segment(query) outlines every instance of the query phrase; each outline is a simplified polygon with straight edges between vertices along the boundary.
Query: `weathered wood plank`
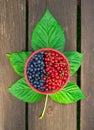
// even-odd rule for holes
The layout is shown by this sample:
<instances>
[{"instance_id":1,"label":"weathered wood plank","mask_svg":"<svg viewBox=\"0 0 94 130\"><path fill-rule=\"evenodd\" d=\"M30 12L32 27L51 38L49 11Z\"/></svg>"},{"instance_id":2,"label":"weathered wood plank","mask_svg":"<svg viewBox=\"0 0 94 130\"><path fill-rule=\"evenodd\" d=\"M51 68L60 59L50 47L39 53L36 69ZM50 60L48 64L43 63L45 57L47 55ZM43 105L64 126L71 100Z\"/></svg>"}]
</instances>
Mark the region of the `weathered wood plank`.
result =
<instances>
[{"instance_id":1,"label":"weathered wood plank","mask_svg":"<svg viewBox=\"0 0 94 130\"><path fill-rule=\"evenodd\" d=\"M48 0L46 3L46 0L44 2L44 0L40 2L39 0L35 1L36 0L29 0L29 36L30 36L35 24L36 24L41 17L46 7L51 10L52 14L56 17L64 29L65 30L66 40L66 45L65 49L69 51L71 50L75 50L76 48L76 4L77 4L75 0ZM43 101L33 105L30 104L29 107L29 130L49 130L76 130L76 104L66 105L61 105L54 102L49 99L48 104L47 110L44 119L40 120L39 121L38 117L42 110L43 106ZM30 42L30 37L29 38L29 44ZM32 45L29 45L29 49L31 46Z\"/></svg>"},{"instance_id":2,"label":"weathered wood plank","mask_svg":"<svg viewBox=\"0 0 94 130\"><path fill-rule=\"evenodd\" d=\"M28 49L30 50L32 46L31 45L31 35L35 25L40 19L45 11L46 7L46 0L42 0L41 2L38 0L34 1L36 0L28 0L28 4L29 12L28 12L29 14L28 18L29 16L28 27L28 32L29 34L28 35L29 39L28 37L29 43L29 48Z\"/></svg>"},{"instance_id":3,"label":"weathered wood plank","mask_svg":"<svg viewBox=\"0 0 94 130\"><path fill-rule=\"evenodd\" d=\"M25 49L25 0L0 0L0 129L3 130L25 130L25 103L19 101L8 92L7 92L6 88L19 78L14 72L6 56L5 57L5 53L8 53L20 51L24 49Z\"/></svg>"},{"instance_id":4,"label":"weathered wood plank","mask_svg":"<svg viewBox=\"0 0 94 130\"><path fill-rule=\"evenodd\" d=\"M94 93L93 95L94 87L94 39L93 41L94 37L94 1L92 0L82 0L81 5L81 28L82 26L81 31L82 29L81 34L81 50L84 54L84 58L81 70L81 87L85 93L87 97L85 100L81 101L81 130L94 130L94 99L93 101L94 97Z\"/></svg>"},{"instance_id":5,"label":"weathered wood plank","mask_svg":"<svg viewBox=\"0 0 94 130\"><path fill-rule=\"evenodd\" d=\"M29 28L29 35L28 33L29 37L29 50L31 50L31 43L30 45L31 41L31 34L35 25L39 20L42 16L46 8L46 0L42 0L41 2L38 0L34 1L36 0L29 0L29 4L28 2L29 8L29 24L28 22ZM46 126L45 121L44 123L42 119L41 122L38 118L39 115L42 111L44 100L41 101L35 104L29 104L28 111L28 116L29 114L28 119L28 124L29 122L28 130L39 130L37 129L41 130L39 129L44 130L42 129L46 128ZM43 122L43 126L42 124Z\"/></svg>"}]
</instances>

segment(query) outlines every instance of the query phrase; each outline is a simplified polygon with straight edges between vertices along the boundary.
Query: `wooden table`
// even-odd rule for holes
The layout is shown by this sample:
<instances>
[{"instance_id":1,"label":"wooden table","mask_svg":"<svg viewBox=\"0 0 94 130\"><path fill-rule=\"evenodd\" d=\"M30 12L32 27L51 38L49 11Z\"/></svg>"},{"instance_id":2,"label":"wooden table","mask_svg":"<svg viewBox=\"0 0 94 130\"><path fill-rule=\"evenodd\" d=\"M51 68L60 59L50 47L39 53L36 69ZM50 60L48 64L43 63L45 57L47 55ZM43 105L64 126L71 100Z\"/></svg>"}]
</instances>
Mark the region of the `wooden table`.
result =
<instances>
[{"instance_id":1,"label":"wooden table","mask_svg":"<svg viewBox=\"0 0 94 130\"><path fill-rule=\"evenodd\" d=\"M93 102L94 95L93 93L94 89L93 83L94 85L94 0L83 0L77 5L77 0L0 0L0 130L94 130L94 100ZM76 104L65 105L61 105L54 102L49 99L49 100L45 117L41 120L37 119L42 110L43 106L44 99L38 103L34 104L26 104L18 100L5 90L5 89L18 79L20 78L14 72L10 65L8 60L5 55L5 53L19 52L25 50L30 50L31 46L30 42L31 34L35 25L42 16L47 7L57 19L63 28L65 32L66 38L66 45L65 50L69 51L76 50L81 51L84 55L84 57L82 65L78 72L72 79L79 84L87 97L86 99Z\"/></svg>"}]
</instances>

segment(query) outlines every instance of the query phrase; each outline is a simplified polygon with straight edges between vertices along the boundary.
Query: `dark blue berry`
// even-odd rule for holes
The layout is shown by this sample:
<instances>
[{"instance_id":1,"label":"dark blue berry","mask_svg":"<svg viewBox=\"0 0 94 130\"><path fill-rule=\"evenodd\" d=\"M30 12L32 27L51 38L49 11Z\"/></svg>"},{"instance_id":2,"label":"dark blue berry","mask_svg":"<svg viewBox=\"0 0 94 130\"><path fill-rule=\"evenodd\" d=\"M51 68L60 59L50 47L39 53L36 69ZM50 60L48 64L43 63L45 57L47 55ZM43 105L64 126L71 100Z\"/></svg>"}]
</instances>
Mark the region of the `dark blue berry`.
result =
<instances>
[{"instance_id":1,"label":"dark blue berry","mask_svg":"<svg viewBox=\"0 0 94 130\"><path fill-rule=\"evenodd\" d=\"M38 57L35 57L36 62L38 59Z\"/></svg>"},{"instance_id":2,"label":"dark blue berry","mask_svg":"<svg viewBox=\"0 0 94 130\"><path fill-rule=\"evenodd\" d=\"M37 71L37 68L34 68L34 71Z\"/></svg>"},{"instance_id":3,"label":"dark blue berry","mask_svg":"<svg viewBox=\"0 0 94 130\"><path fill-rule=\"evenodd\" d=\"M27 77L30 79L32 79L32 77L30 76Z\"/></svg>"},{"instance_id":4,"label":"dark blue berry","mask_svg":"<svg viewBox=\"0 0 94 130\"><path fill-rule=\"evenodd\" d=\"M45 53L42 51L39 53L43 55Z\"/></svg>"},{"instance_id":5,"label":"dark blue berry","mask_svg":"<svg viewBox=\"0 0 94 130\"><path fill-rule=\"evenodd\" d=\"M37 73L36 72L35 77L39 77L39 74Z\"/></svg>"},{"instance_id":6,"label":"dark blue berry","mask_svg":"<svg viewBox=\"0 0 94 130\"><path fill-rule=\"evenodd\" d=\"M36 62L39 64L42 62L39 60Z\"/></svg>"},{"instance_id":7,"label":"dark blue berry","mask_svg":"<svg viewBox=\"0 0 94 130\"><path fill-rule=\"evenodd\" d=\"M37 71L40 71L41 69L42 68L37 68Z\"/></svg>"},{"instance_id":8,"label":"dark blue berry","mask_svg":"<svg viewBox=\"0 0 94 130\"><path fill-rule=\"evenodd\" d=\"M35 84L34 87L37 88L37 84Z\"/></svg>"}]
</instances>

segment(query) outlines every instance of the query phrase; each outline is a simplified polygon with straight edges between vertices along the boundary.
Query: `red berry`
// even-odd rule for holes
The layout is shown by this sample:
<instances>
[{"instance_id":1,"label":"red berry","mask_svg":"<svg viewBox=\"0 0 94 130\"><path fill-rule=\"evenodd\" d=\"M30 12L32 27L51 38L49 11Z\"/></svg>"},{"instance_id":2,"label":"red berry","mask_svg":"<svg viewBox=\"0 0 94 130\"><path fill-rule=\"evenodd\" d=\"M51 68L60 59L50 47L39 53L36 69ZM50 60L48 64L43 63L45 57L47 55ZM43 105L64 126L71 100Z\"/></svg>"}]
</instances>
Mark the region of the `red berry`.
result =
<instances>
[{"instance_id":1,"label":"red berry","mask_svg":"<svg viewBox=\"0 0 94 130\"><path fill-rule=\"evenodd\" d=\"M59 55L57 52L56 54L57 58Z\"/></svg>"},{"instance_id":2,"label":"red berry","mask_svg":"<svg viewBox=\"0 0 94 130\"><path fill-rule=\"evenodd\" d=\"M51 62L48 64L51 66L54 64Z\"/></svg>"},{"instance_id":3,"label":"red berry","mask_svg":"<svg viewBox=\"0 0 94 130\"><path fill-rule=\"evenodd\" d=\"M45 61L49 62L50 60L50 58L45 58Z\"/></svg>"},{"instance_id":4,"label":"red berry","mask_svg":"<svg viewBox=\"0 0 94 130\"><path fill-rule=\"evenodd\" d=\"M64 76L68 76L68 73L64 73Z\"/></svg>"},{"instance_id":5,"label":"red berry","mask_svg":"<svg viewBox=\"0 0 94 130\"><path fill-rule=\"evenodd\" d=\"M60 74L57 72L55 72L55 75L58 76Z\"/></svg>"},{"instance_id":6,"label":"red berry","mask_svg":"<svg viewBox=\"0 0 94 130\"><path fill-rule=\"evenodd\" d=\"M58 66L58 64L53 65L55 66L56 69Z\"/></svg>"},{"instance_id":7,"label":"red berry","mask_svg":"<svg viewBox=\"0 0 94 130\"><path fill-rule=\"evenodd\" d=\"M44 90L48 91L50 89L47 88Z\"/></svg>"},{"instance_id":8,"label":"red berry","mask_svg":"<svg viewBox=\"0 0 94 130\"><path fill-rule=\"evenodd\" d=\"M51 68L46 68L47 73L50 69Z\"/></svg>"},{"instance_id":9,"label":"red berry","mask_svg":"<svg viewBox=\"0 0 94 130\"><path fill-rule=\"evenodd\" d=\"M65 83L64 79L62 82L62 85L66 84Z\"/></svg>"},{"instance_id":10,"label":"red berry","mask_svg":"<svg viewBox=\"0 0 94 130\"><path fill-rule=\"evenodd\" d=\"M60 64L60 67L63 67L63 64Z\"/></svg>"},{"instance_id":11,"label":"red berry","mask_svg":"<svg viewBox=\"0 0 94 130\"><path fill-rule=\"evenodd\" d=\"M46 80L46 77L43 77L44 80Z\"/></svg>"},{"instance_id":12,"label":"red berry","mask_svg":"<svg viewBox=\"0 0 94 130\"><path fill-rule=\"evenodd\" d=\"M59 79L60 77L61 76L56 76L56 79Z\"/></svg>"},{"instance_id":13,"label":"red berry","mask_svg":"<svg viewBox=\"0 0 94 130\"><path fill-rule=\"evenodd\" d=\"M63 68L63 67L61 67L60 69L62 72Z\"/></svg>"},{"instance_id":14,"label":"red berry","mask_svg":"<svg viewBox=\"0 0 94 130\"><path fill-rule=\"evenodd\" d=\"M64 76L63 80L66 80L67 78L68 77Z\"/></svg>"},{"instance_id":15,"label":"red berry","mask_svg":"<svg viewBox=\"0 0 94 130\"><path fill-rule=\"evenodd\" d=\"M58 65L57 70L61 70L61 69Z\"/></svg>"},{"instance_id":16,"label":"red berry","mask_svg":"<svg viewBox=\"0 0 94 130\"><path fill-rule=\"evenodd\" d=\"M48 86L50 86L52 83L53 82L48 82Z\"/></svg>"},{"instance_id":17,"label":"red berry","mask_svg":"<svg viewBox=\"0 0 94 130\"><path fill-rule=\"evenodd\" d=\"M55 60L55 57L51 57L52 60Z\"/></svg>"},{"instance_id":18,"label":"red berry","mask_svg":"<svg viewBox=\"0 0 94 130\"><path fill-rule=\"evenodd\" d=\"M58 82L61 83L62 81L62 79L59 79Z\"/></svg>"},{"instance_id":19,"label":"red berry","mask_svg":"<svg viewBox=\"0 0 94 130\"><path fill-rule=\"evenodd\" d=\"M53 91L56 87L54 86L52 86Z\"/></svg>"},{"instance_id":20,"label":"red berry","mask_svg":"<svg viewBox=\"0 0 94 130\"><path fill-rule=\"evenodd\" d=\"M51 76L53 79L55 77L54 73L52 73Z\"/></svg>"},{"instance_id":21,"label":"red berry","mask_svg":"<svg viewBox=\"0 0 94 130\"><path fill-rule=\"evenodd\" d=\"M49 62L45 61L45 64L48 65L48 63Z\"/></svg>"},{"instance_id":22,"label":"red berry","mask_svg":"<svg viewBox=\"0 0 94 130\"><path fill-rule=\"evenodd\" d=\"M52 51L51 56L55 56L55 52L53 52Z\"/></svg>"}]
</instances>

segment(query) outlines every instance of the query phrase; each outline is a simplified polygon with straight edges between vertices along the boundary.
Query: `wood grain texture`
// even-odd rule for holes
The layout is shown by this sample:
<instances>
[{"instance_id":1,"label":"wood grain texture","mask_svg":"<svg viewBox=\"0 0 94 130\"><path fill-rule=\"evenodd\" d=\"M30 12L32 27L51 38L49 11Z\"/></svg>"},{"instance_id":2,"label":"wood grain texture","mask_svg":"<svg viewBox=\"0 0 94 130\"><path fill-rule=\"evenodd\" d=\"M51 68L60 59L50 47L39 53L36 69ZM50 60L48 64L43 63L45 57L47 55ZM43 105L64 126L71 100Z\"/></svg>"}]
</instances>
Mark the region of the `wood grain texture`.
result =
<instances>
[{"instance_id":1,"label":"wood grain texture","mask_svg":"<svg viewBox=\"0 0 94 130\"><path fill-rule=\"evenodd\" d=\"M85 93L87 97L85 100L81 101L81 130L94 130L94 99L93 101L94 97L94 92L93 94L94 88L94 39L93 41L94 37L94 1L92 0L82 0L81 5L81 25L82 29L81 34L81 50L84 54L84 58L81 70L81 87L82 89Z\"/></svg>"},{"instance_id":2,"label":"wood grain texture","mask_svg":"<svg viewBox=\"0 0 94 130\"><path fill-rule=\"evenodd\" d=\"M25 0L0 0L0 130L25 130L25 103L22 102L18 100L9 93L6 89L8 87L15 81L19 78L14 72L6 56L5 57L5 53L10 53L14 52L21 51L24 49L25 49Z\"/></svg>"},{"instance_id":3,"label":"wood grain texture","mask_svg":"<svg viewBox=\"0 0 94 130\"><path fill-rule=\"evenodd\" d=\"M29 16L28 14L29 19L28 17L29 21L28 22L28 41L29 39L28 46L29 44L28 48L30 51L32 47L31 44L31 37L34 27L36 24L40 19L43 15L46 9L46 0L40 0L42 1L36 0L28 0L28 5L29 11L28 9L29 13L28 11Z\"/></svg>"},{"instance_id":4,"label":"wood grain texture","mask_svg":"<svg viewBox=\"0 0 94 130\"><path fill-rule=\"evenodd\" d=\"M30 43L31 33L35 25L41 17L47 6L49 10L50 9L55 18L59 21L63 28L64 28L66 37L66 45L65 50L69 51L71 50L75 50L76 48L76 8L77 4L75 0L42 0L41 2L38 0L29 0L29 37L29 48L31 47ZM29 114L28 112L29 118L29 130L67 130L76 130L76 104L65 105L61 105L52 101L49 98L48 103L47 110L45 116L42 120L39 120L38 117L39 115L42 111L44 100L43 98L43 100L36 104L29 104ZM75 81L75 78L74 79Z\"/></svg>"}]
</instances>

